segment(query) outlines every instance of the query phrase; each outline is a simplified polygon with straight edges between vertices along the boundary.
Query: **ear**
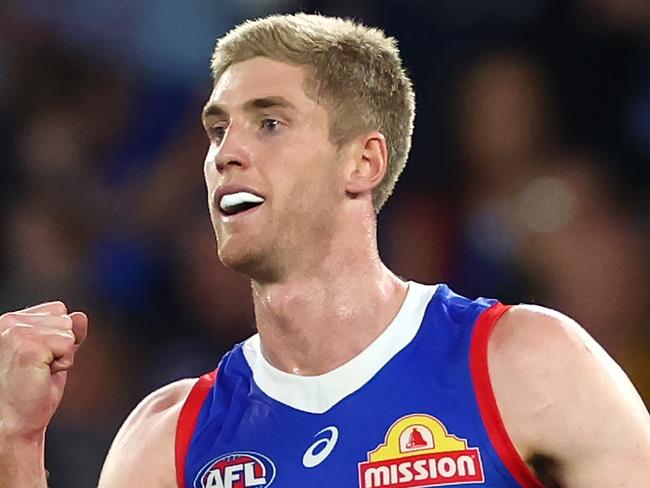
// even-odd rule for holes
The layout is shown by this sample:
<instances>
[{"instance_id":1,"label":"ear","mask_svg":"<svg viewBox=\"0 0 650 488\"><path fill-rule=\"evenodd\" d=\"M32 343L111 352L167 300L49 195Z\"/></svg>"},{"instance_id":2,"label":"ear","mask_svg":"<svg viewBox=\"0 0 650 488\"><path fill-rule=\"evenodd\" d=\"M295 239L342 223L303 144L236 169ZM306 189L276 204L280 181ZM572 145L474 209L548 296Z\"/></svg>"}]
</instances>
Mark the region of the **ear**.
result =
<instances>
[{"instance_id":1,"label":"ear","mask_svg":"<svg viewBox=\"0 0 650 488\"><path fill-rule=\"evenodd\" d=\"M345 189L347 194L355 196L364 193L372 192L381 182L386 174L388 162L388 153L385 136L381 133L377 131L373 131L357 138L355 142L351 158L346 168L346 174Z\"/></svg>"}]
</instances>

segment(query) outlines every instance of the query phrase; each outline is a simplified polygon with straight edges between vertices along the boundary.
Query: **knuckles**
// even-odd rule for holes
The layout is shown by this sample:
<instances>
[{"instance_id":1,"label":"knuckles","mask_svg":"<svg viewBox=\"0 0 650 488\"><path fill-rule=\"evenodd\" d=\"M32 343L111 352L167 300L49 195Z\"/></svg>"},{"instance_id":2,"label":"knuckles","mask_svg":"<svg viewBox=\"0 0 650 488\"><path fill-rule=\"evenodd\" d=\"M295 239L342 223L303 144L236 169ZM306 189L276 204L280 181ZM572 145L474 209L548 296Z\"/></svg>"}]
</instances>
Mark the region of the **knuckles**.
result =
<instances>
[{"instance_id":1,"label":"knuckles","mask_svg":"<svg viewBox=\"0 0 650 488\"><path fill-rule=\"evenodd\" d=\"M58 318L59 319L64 323L66 329L72 329L73 323L73 322L72 318L68 315L64 315Z\"/></svg>"},{"instance_id":2,"label":"knuckles","mask_svg":"<svg viewBox=\"0 0 650 488\"><path fill-rule=\"evenodd\" d=\"M68 312L67 306L61 301L56 300L50 303L48 307L48 310L51 314L56 315L66 315Z\"/></svg>"},{"instance_id":3,"label":"knuckles","mask_svg":"<svg viewBox=\"0 0 650 488\"><path fill-rule=\"evenodd\" d=\"M75 344L76 340L73 330L73 320L67 313L67 308L63 302L58 301L40 305L35 309L29 309L22 311L12 311L0 315L0 357L4 356L5 360L10 357L18 360L19 364L24 364L32 362L53 350L73 355L76 349Z\"/></svg>"},{"instance_id":4,"label":"knuckles","mask_svg":"<svg viewBox=\"0 0 650 488\"><path fill-rule=\"evenodd\" d=\"M17 312L9 312L4 314L0 315L0 329L18 323L18 319L19 313Z\"/></svg>"},{"instance_id":5,"label":"knuckles","mask_svg":"<svg viewBox=\"0 0 650 488\"><path fill-rule=\"evenodd\" d=\"M21 355L29 352L35 350L49 349L49 343L54 337L57 340L63 340L72 351L75 345L75 337L73 331L68 329L55 330L44 328L39 328L32 325L19 323L15 323L6 327L0 331L0 348L13 350Z\"/></svg>"},{"instance_id":6,"label":"knuckles","mask_svg":"<svg viewBox=\"0 0 650 488\"><path fill-rule=\"evenodd\" d=\"M29 324L37 318L41 323L43 318L42 312L38 312L38 316L35 312L13 311L0 315L0 333L3 329L20 324ZM46 318L53 325L62 325L66 328L71 329L73 325L73 319L67 313L67 309L63 302L54 302L48 309L50 316Z\"/></svg>"},{"instance_id":7,"label":"knuckles","mask_svg":"<svg viewBox=\"0 0 650 488\"><path fill-rule=\"evenodd\" d=\"M0 334L0 338L5 342L12 343L19 343L27 341L33 333L33 326L28 325L24 324L20 324L17 322L11 324L4 328Z\"/></svg>"}]
</instances>

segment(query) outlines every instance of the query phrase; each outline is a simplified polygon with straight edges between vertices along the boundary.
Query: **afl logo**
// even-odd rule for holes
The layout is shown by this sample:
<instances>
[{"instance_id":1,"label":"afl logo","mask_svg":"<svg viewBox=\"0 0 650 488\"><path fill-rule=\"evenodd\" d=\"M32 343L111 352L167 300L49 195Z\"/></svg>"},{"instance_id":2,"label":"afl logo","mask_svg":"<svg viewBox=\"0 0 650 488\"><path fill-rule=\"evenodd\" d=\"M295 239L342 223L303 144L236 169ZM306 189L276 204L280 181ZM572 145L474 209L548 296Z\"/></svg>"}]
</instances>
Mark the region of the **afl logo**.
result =
<instances>
[{"instance_id":1,"label":"afl logo","mask_svg":"<svg viewBox=\"0 0 650 488\"><path fill-rule=\"evenodd\" d=\"M252 452L236 452L223 455L207 463L199 472L193 484L194 488L246 488L250 487L261 488L269 487L275 478L276 470L272 461L267 457L261 454Z\"/></svg>"}]
</instances>

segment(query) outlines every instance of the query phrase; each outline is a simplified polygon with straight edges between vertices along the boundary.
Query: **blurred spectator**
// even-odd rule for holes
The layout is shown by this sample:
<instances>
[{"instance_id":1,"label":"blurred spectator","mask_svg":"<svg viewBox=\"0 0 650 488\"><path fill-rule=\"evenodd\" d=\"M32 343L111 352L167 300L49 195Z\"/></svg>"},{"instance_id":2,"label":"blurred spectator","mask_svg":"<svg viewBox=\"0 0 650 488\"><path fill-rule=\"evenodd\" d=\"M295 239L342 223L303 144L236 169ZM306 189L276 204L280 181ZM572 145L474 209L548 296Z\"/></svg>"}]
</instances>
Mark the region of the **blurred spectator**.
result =
<instances>
[{"instance_id":1,"label":"blurred spectator","mask_svg":"<svg viewBox=\"0 0 650 488\"><path fill-rule=\"evenodd\" d=\"M467 168L464 198L467 211L463 247L468 252L460 261L462 288L473 288L467 280L477 280L482 286L493 281L497 296L510 296L554 307L572 316L582 324L625 366L627 358L649 356L650 347L639 348L639 344L647 344L648 329L645 323L650 297L647 275L647 247L634 221L616 201L617 181L603 169L604 164L580 154L574 154L560 145L550 97L540 70L526 57L508 54L489 57L478 63L469 73L461 87L460 112L457 120L461 146ZM644 384L643 394L650 395L650 385Z\"/></svg>"},{"instance_id":2,"label":"blurred spectator","mask_svg":"<svg viewBox=\"0 0 650 488\"><path fill-rule=\"evenodd\" d=\"M459 288L473 294L489 293L511 300L524 298L528 285L522 275L518 260L519 245L521 237L513 219L514 207L517 195L547 162L549 157L558 150L557 133L558 127L545 73L533 59L523 52L496 52L481 58L465 73L457 88L456 109L453 120L461 165L462 199L459 203L461 221L458 259L451 278Z\"/></svg>"},{"instance_id":3,"label":"blurred spectator","mask_svg":"<svg viewBox=\"0 0 650 488\"><path fill-rule=\"evenodd\" d=\"M583 155L568 155L545 168L542 174L528 183L518 196L517 224L523 237L520 253L521 265L528 273L542 303L552 303L554 307L570 315L586 327L617 361L627 369L645 397L650 399L650 385L648 373L650 347L647 317L650 310L650 282L648 278L648 243L643 237L635 223L616 202L613 194L610 175L595 169L599 166Z\"/></svg>"}]
</instances>

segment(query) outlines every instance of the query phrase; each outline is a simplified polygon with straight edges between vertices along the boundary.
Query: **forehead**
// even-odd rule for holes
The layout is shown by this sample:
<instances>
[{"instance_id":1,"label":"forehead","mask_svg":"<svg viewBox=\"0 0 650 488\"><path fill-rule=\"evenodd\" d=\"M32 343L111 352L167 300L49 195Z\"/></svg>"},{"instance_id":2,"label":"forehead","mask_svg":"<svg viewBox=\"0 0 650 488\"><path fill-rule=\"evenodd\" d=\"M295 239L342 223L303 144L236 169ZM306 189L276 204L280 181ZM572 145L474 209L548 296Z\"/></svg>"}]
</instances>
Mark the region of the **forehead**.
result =
<instances>
[{"instance_id":1,"label":"forehead","mask_svg":"<svg viewBox=\"0 0 650 488\"><path fill-rule=\"evenodd\" d=\"M208 103L215 103L225 108L234 109L251 99L269 97L283 97L289 101L298 108L309 109L316 105L315 101L309 98L304 91L304 85L306 77L306 70L302 67L263 57L256 57L232 65L226 69L215 85L209 99Z\"/></svg>"}]
</instances>

